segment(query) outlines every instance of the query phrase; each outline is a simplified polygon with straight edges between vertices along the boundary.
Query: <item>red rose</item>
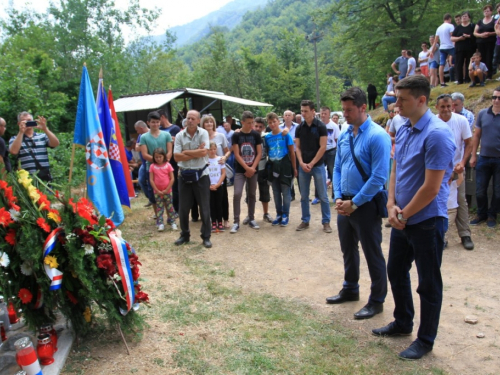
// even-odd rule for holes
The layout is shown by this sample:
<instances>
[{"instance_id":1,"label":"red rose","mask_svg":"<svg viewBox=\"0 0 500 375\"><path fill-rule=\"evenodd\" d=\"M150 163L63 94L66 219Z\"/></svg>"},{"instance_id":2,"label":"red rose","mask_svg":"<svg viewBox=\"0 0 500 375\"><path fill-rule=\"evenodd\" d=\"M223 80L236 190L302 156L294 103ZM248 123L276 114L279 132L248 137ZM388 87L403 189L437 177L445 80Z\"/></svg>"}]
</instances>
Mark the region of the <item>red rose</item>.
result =
<instances>
[{"instance_id":1,"label":"red rose","mask_svg":"<svg viewBox=\"0 0 500 375\"><path fill-rule=\"evenodd\" d=\"M147 294L143 292L139 292L135 294L135 302L149 302L149 299L148 294Z\"/></svg>"},{"instance_id":2,"label":"red rose","mask_svg":"<svg viewBox=\"0 0 500 375\"><path fill-rule=\"evenodd\" d=\"M135 267L131 269L134 282L135 281L137 281L140 276L140 272L138 267Z\"/></svg>"}]
</instances>

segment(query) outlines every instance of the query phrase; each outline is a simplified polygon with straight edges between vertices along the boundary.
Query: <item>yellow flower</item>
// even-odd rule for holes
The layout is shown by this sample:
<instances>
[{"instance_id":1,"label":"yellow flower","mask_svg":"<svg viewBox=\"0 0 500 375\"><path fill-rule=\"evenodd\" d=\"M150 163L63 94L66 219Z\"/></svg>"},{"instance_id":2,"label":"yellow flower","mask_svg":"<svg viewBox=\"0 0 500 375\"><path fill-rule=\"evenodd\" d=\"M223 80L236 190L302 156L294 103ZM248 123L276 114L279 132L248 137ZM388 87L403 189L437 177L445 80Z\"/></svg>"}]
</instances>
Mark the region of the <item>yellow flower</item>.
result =
<instances>
[{"instance_id":1,"label":"yellow flower","mask_svg":"<svg viewBox=\"0 0 500 375\"><path fill-rule=\"evenodd\" d=\"M24 179L28 177L29 176L29 172L25 171L27 170L22 169L20 170L18 170L17 173L19 180L22 179Z\"/></svg>"},{"instance_id":2,"label":"yellow flower","mask_svg":"<svg viewBox=\"0 0 500 375\"><path fill-rule=\"evenodd\" d=\"M88 323L90 323L91 319L91 311L89 307L86 307L86 308L83 314L84 316L85 321Z\"/></svg>"},{"instance_id":3,"label":"yellow flower","mask_svg":"<svg viewBox=\"0 0 500 375\"><path fill-rule=\"evenodd\" d=\"M28 188L28 193L31 199L36 203L40 198L40 197L39 193L38 193L36 188L32 185L31 184Z\"/></svg>"},{"instance_id":4,"label":"yellow flower","mask_svg":"<svg viewBox=\"0 0 500 375\"><path fill-rule=\"evenodd\" d=\"M48 215L48 218L52 220L56 223L59 224L61 221L61 219L59 215L54 212L50 212ZM42 208L41 205L40 208ZM44 205L43 203L42 205Z\"/></svg>"},{"instance_id":5,"label":"yellow flower","mask_svg":"<svg viewBox=\"0 0 500 375\"><path fill-rule=\"evenodd\" d=\"M44 262L44 263L48 265L52 268L57 268L59 265L57 261L56 257L49 255L45 257Z\"/></svg>"}]
</instances>

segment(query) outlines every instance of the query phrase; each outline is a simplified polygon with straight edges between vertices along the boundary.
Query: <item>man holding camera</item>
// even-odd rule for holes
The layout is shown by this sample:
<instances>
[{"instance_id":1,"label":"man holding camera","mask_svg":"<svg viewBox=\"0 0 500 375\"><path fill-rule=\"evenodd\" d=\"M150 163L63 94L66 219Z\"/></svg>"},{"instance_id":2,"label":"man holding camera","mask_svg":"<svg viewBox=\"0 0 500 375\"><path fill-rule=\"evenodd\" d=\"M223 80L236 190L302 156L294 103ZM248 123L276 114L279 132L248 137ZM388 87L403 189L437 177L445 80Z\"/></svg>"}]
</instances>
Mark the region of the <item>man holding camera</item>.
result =
<instances>
[{"instance_id":1,"label":"man holding camera","mask_svg":"<svg viewBox=\"0 0 500 375\"><path fill-rule=\"evenodd\" d=\"M50 173L47 147L56 148L59 144L58 138L48 129L46 120L43 116L39 116L35 122L33 116L27 112L21 112L18 116L18 120L19 132L17 136L12 137L9 141L9 150L11 154L18 155L18 159L20 163L20 168L25 170L32 174L37 174L41 180L48 182L52 180ZM39 129L43 132L34 132L35 128Z\"/></svg>"}]
</instances>

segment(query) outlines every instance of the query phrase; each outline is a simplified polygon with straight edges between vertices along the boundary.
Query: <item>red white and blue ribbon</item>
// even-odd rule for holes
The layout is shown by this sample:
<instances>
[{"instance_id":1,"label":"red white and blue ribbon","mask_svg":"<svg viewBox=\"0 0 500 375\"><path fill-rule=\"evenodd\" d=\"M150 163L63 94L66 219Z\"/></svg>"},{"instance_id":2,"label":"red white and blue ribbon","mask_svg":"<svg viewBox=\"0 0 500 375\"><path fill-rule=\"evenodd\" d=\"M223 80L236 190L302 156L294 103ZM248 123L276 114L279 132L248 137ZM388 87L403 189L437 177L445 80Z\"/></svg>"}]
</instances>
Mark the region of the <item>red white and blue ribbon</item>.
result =
<instances>
[{"instance_id":1,"label":"red white and blue ribbon","mask_svg":"<svg viewBox=\"0 0 500 375\"><path fill-rule=\"evenodd\" d=\"M37 293L37 295L35 304L34 309L38 309L42 307L43 305L43 293L40 287L39 286Z\"/></svg>"},{"instance_id":2,"label":"red white and blue ribbon","mask_svg":"<svg viewBox=\"0 0 500 375\"><path fill-rule=\"evenodd\" d=\"M60 227L55 229L50 233L45 242L43 251L44 267L47 274L51 281L50 290L57 290L61 288L62 281L63 277L63 273L55 268L51 268L49 265L45 264L45 259L55 247L57 243L58 237L60 233L63 229Z\"/></svg>"},{"instance_id":3,"label":"red white and blue ribbon","mask_svg":"<svg viewBox=\"0 0 500 375\"><path fill-rule=\"evenodd\" d=\"M115 231L110 231L109 236L115 256L116 261L118 268L119 274L121 278L123 288L125 292L127 304L127 313L131 309L134 303L135 299L134 283L131 270L125 241L116 235Z\"/></svg>"}]
</instances>

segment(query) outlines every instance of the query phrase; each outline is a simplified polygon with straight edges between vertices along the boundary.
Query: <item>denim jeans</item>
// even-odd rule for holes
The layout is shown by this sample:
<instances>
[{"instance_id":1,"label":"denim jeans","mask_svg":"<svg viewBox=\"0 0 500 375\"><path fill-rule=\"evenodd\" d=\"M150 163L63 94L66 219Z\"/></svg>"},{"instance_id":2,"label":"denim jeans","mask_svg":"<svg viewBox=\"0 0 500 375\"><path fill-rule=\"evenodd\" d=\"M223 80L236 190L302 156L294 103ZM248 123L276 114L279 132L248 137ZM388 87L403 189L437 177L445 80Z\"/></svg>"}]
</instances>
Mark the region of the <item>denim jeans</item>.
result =
<instances>
[{"instance_id":1,"label":"denim jeans","mask_svg":"<svg viewBox=\"0 0 500 375\"><path fill-rule=\"evenodd\" d=\"M387 284L386 263L381 249L382 235L382 219L378 216L375 202L372 200L360 206L349 216L338 215L337 220L337 224L339 236L344 263L344 279L343 288L354 293L359 293L360 258L359 253L359 242L361 244L368 267L371 280L371 293L368 302L383 303L387 294Z\"/></svg>"},{"instance_id":2,"label":"denim jeans","mask_svg":"<svg viewBox=\"0 0 500 375\"><path fill-rule=\"evenodd\" d=\"M477 215L482 218L490 217L496 219L498 211L500 210L500 158L494 158L479 156L476 167L476 197L478 209L477 211ZM488 199L487 192L490 180L493 176L493 194L491 198L491 203L488 209Z\"/></svg>"},{"instance_id":3,"label":"denim jeans","mask_svg":"<svg viewBox=\"0 0 500 375\"><path fill-rule=\"evenodd\" d=\"M289 216L290 207L291 199L291 190L290 186L280 183L279 178L275 178L272 182L272 186L273 194L277 216L282 216L283 214Z\"/></svg>"},{"instance_id":4,"label":"denim jeans","mask_svg":"<svg viewBox=\"0 0 500 375\"><path fill-rule=\"evenodd\" d=\"M138 177L138 181L142 191L149 200L149 202L154 204L155 202L154 193L149 181L149 174L146 170L146 165L142 164L139 169Z\"/></svg>"},{"instance_id":5,"label":"denim jeans","mask_svg":"<svg viewBox=\"0 0 500 375\"><path fill-rule=\"evenodd\" d=\"M418 277L418 283L417 292L420 297L420 325L417 336L423 342L432 346L436 337L438 328L443 294L443 284L440 270L444 245L445 230L448 220L443 217L434 217L413 225L408 225L402 230L392 229L387 268L389 279L395 304L394 315L396 324L402 329L411 330L413 326L414 310L410 277L410 271L413 261L415 261Z\"/></svg>"},{"instance_id":6,"label":"denim jeans","mask_svg":"<svg viewBox=\"0 0 500 375\"><path fill-rule=\"evenodd\" d=\"M397 98L394 96L385 96L385 94L382 98L382 100L383 106L385 111L388 111L388 105L397 101Z\"/></svg>"},{"instance_id":7,"label":"denim jeans","mask_svg":"<svg viewBox=\"0 0 500 375\"><path fill-rule=\"evenodd\" d=\"M333 170L335 162L336 154L337 149L335 148L325 152L325 163L327 167L328 176L327 176L329 180L333 182Z\"/></svg>"},{"instance_id":8,"label":"denim jeans","mask_svg":"<svg viewBox=\"0 0 500 375\"><path fill-rule=\"evenodd\" d=\"M306 172L299 166L299 184L301 196L301 204L302 216L301 220L306 223L309 223L311 215L310 214L310 210L309 193L311 178L314 178L314 181L321 204L322 218L322 224L329 223L331 215L329 201L327 194L326 179L326 175L324 165L312 167L311 172Z\"/></svg>"}]
</instances>

